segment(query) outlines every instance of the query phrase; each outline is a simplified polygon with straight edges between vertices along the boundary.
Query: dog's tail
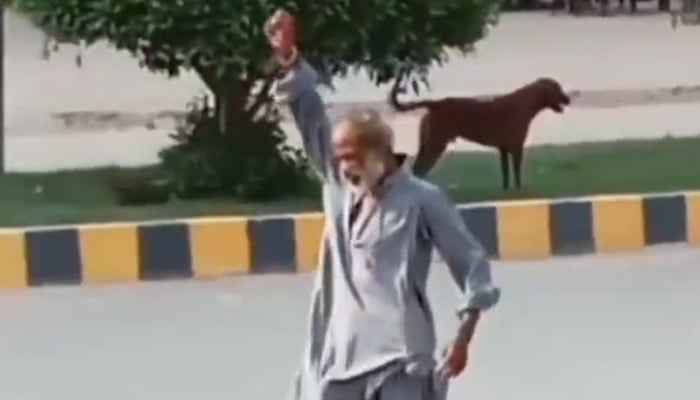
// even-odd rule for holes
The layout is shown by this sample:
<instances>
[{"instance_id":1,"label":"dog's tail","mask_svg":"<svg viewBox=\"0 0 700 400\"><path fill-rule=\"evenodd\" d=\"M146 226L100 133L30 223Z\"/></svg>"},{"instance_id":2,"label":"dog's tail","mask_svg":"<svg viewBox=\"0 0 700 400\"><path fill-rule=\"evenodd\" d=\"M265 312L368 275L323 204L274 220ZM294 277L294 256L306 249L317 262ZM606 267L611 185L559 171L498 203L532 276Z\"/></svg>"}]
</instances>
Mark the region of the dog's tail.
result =
<instances>
[{"instance_id":1,"label":"dog's tail","mask_svg":"<svg viewBox=\"0 0 700 400\"><path fill-rule=\"evenodd\" d=\"M400 102L398 98L398 94L401 89L400 87L404 74L398 74L392 87L389 94L388 102L396 112L406 112L422 108L427 108L431 106L432 101L424 101L404 102Z\"/></svg>"}]
</instances>

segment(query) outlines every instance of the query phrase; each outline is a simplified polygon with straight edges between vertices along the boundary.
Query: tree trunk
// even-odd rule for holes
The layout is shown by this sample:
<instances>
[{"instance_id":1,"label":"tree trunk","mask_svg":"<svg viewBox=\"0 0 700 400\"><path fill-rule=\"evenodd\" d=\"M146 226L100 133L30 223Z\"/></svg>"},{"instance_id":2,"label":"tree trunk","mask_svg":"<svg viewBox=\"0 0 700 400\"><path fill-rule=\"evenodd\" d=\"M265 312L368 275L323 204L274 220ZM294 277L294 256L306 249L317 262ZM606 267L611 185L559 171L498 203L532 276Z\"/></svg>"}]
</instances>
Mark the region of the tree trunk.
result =
<instances>
[{"instance_id":1,"label":"tree trunk","mask_svg":"<svg viewBox=\"0 0 700 400\"><path fill-rule=\"evenodd\" d=\"M246 112L253 84L253 82L243 80L228 76L219 77L213 68L200 67L194 67L200 77L214 97L215 105L215 115L221 132L228 132L232 124L236 119L247 118Z\"/></svg>"},{"instance_id":2,"label":"tree trunk","mask_svg":"<svg viewBox=\"0 0 700 400\"><path fill-rule=\"evenodd\" d=\"M216 117L219 124L219 128L221 132L229 133L233 121L243 119L248 119L247 112L247 108L250 97L252 84L249 82L237 80L227 82L223 82L215 87L213 91L215 98L215 107Z\"/></svg>"}]
</instances>

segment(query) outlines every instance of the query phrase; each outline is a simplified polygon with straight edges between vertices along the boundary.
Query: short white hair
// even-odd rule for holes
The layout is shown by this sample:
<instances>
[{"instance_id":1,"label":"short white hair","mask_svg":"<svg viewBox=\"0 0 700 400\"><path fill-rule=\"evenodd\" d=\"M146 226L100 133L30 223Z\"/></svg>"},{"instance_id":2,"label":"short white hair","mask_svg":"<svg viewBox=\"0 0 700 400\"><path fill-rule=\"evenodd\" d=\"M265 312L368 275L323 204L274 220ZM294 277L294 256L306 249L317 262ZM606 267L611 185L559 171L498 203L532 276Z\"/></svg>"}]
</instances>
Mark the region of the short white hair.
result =
<instances>
[{"instance_id":1,"label":"short white hair","mask_svg":"<svg viewBox=\"0 0 700 400\"><path fill-rule=\"evenodd\" d=\"M368 108L352 109L348 114L337 123L333 132L334 139L349 133L358 135L361 141L371 148L379 149L380 148L393 149L395 139L393 130L391 127L376 110Z\"/></svg>"}]
</instances>

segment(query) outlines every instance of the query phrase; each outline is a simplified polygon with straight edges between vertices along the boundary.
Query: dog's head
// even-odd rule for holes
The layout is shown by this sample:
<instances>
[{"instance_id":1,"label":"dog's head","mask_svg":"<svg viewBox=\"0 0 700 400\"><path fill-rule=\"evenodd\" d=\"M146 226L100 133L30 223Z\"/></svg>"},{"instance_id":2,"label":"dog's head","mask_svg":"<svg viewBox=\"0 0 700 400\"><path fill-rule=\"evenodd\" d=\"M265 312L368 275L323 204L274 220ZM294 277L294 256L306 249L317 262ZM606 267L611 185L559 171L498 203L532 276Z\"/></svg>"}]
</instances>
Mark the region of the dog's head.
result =
<instances>
[{"instance_id":1,"label":"dog's head","mask_svg":"<svg viewBox=\"0 0 700 400\"><path fill-rule=\"evenodd\" d=\"M540 78L532 84L538 94L539 104L542 109L548 108L557 113L562 113L565 107L571 103L571 99L564 91L561 85L555 80L551 78Z\"/></svg>"}]
</instances>

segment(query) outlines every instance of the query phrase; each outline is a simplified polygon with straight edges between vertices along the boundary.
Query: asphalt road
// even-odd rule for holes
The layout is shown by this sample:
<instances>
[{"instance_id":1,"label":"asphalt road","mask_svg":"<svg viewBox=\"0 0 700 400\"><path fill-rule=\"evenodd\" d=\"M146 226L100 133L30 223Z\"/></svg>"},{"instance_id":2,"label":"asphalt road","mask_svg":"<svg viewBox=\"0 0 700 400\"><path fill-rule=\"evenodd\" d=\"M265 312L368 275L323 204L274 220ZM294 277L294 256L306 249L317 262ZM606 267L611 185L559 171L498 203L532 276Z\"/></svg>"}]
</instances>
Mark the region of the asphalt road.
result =
<instances>
[{"instance_id":1,"label":"asphalt road","mask_svg":"<svg viewBox=\"0 0 700 400\"><path fill-rule=\"evenodd\" d=\"M300 353L311 276L303 275L232 278L214 281L35 289L0 292L0 400L262 400L283 398ZM533 262L496 263L496 276L505 293L501 305L483 320L468 373L454 382L450 399L510 400L515 399L560 400L656 400L660 398L687 400L700 398L700 289L699 249L665 247L633 255L592 256ZM443 342L454 327L452 310L456 302L455 290L442 265L435 265L430 290Z\"/></svg>"}]
</instances>

